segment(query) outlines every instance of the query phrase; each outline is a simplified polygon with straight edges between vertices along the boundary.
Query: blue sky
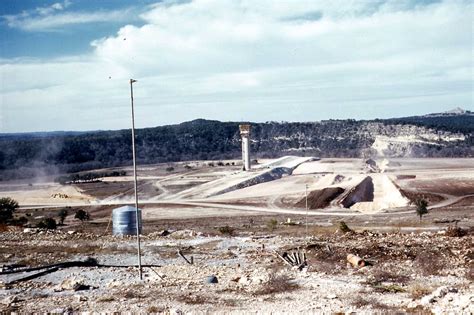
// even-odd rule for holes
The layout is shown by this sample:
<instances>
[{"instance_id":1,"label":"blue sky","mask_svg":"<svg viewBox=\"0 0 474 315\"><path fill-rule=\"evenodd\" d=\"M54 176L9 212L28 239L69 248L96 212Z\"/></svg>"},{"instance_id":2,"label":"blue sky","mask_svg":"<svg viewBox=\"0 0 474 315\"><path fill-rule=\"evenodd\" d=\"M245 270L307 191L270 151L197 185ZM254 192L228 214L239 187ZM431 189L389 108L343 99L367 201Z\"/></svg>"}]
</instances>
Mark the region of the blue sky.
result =
<instances>
[{"instance_id":1,"label":"blue sky","mask_svg":"<svg viewBox=\"0 0 474 315\"><path fill-rule=\"evenodd\" d=\"M1 58L36 57L48 58L74 54L92 52L92 47L88 44L95 39L113 34L122 26L128 23L141 24L139 14L145 10L146 5L157 1L104 0L100 1L67 1L59 2L55 0L51 1L23 0L1 0L0 13L4 20L0 25L0 31L3 37L2 42ZM113 20L100 19L89 23L72 23L68 25L50 23L49 28L46 24L35 29L28 29L28 23L20 24L24 22L40 21L42 17L47 21L52 22L51 16L56 16L70 12L88 14L96 12L105 14L115 11L126 11L131 12ZM25 17L20 16L26 13Z\"/></svg>"},{"instance_id":2,"label":"blue sky","mask_svg":"<svg viewBox=\"0 0 474 315\"><path fill-rule=\"evenodd\" d=\"M0 132L119 129L129 128L129 78L135 78L136 121L137 127L149 127L200 118L228 120L275 121L312 121L334 118L370 119L413 115L444 111L457 107L473 110L473 6L471 1L360 0L356 1L270 0L201 0L185 1L65 0L59 1L1 0L0 8Z\"/></svg>"}]
</instances>

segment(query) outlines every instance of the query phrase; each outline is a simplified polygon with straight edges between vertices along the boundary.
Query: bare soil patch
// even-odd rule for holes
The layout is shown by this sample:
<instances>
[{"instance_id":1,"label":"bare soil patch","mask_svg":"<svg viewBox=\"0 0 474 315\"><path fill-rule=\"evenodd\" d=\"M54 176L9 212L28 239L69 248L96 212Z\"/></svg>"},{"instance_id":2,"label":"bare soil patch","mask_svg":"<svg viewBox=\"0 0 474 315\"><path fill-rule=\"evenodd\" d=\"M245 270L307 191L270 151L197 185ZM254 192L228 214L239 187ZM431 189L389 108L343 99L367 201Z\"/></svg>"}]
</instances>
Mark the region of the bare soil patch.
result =
<instances>
[{"instance_id":1,"label":"bare soil patch","mask_svg":"<svg viewBox=\"0 0 474 315\"><path fill-rule=\"evenodd\" d=\"M308 195L308 209L319 209L327 207L332 201L344 192L344 189L337 187L326 188L319 190L311 191ZM303 198L294 205L299 208L306 208L306 198Z\"/></svg>"},{"instance_id":2,"label":"bare soil patch","mask_svg":"<svg viewBox=\"0 0 474 315\"><path fill-rule=\"evenodd\" d=\"M435 204L445 200L445 198L439 195L433 193L423 192L412 191L404 189L400 189L400 191L404 197L408 198L412 203L418 199L425 199L430 204Z\"/></svg>"}]
</instances>

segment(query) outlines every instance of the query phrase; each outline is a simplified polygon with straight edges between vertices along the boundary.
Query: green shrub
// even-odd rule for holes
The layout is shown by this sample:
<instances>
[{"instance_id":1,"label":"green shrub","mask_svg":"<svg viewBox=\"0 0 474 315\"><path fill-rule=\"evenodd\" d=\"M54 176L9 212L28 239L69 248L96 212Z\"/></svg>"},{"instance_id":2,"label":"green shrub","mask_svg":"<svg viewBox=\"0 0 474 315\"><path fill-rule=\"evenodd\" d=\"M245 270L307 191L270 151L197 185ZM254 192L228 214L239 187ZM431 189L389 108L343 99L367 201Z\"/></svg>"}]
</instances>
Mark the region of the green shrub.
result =
<instances>
[{"instance_id":1,"label":"green shrub","mask_svg":"<svg viewBox=\"0 0 474 315\"><path fill-rule=\"evenodd\" d=\"M272 219L268 221L266 225L267 225L267 227L270 231L274 231L276 228L278 224L278 221L276 219Z\"/></svg>"},{"instance_id":2,"label":"green shrub","mask_svg":"<svg viewBox=\"0 0 474 315\"><path fill-rule=\"evenodd\" d=\"M9 224L10 223L12 225L19 226L23 226L27 224L28 222L28 221L27 217L23 216L19 217L20 218L10 220Z\"/></svg>"},{"instance_id":3,"label":"green shrub","mask_svg":"<svg viewBox=\"0 0 474 315\"><path fill-rule=\"evenodd\" d=\"M68 214L68 210L66 209L61 209L58 214L59 218L59 222L62 226L64 222L64 221Z\"/></svg>"},{"instance_id":4,"label":"green shrub","mask_svg":"<svg viewBox=\"0 0 474 315\"><path fill-rule=\"evenodd\" d=\"M233 235L235 230L231 227L227 225L226 226L220 227L218 229L219 232L224 235Z\"/></svg>"},{"instance_id":5,"label":"green shrub","mask_svg":"<svg viewBox=\"0 0 474 315\"><path fill-rule=\"evenodd\" d=\"M86 221L90 220L90 216L89 213L81 209L77 211L75 215L75 219L77 219L83 222Z\"/></svg>"},{"instance_id":6,"label":"green shrub","mask_svg":"<svg viewBox=\"0 0 474 315\"><path fill-rule=\"evenodd\" d=\"M422 220L422 216L428 213L428 208L427 210L428 202L424 199L416 199L414 203L416 207L416 212L420 219L420 221Z\"/></svg>"},{"instance_id":7,"label":"green shrub","mask_svg":"<svg viewBox=\"0 0 474 315\"><path fill-rule=\"evenodd\" d=\"M55 220L51 218L45 218L37 224L37 228L48 229L55 229L57 228L57 224Z\"/></svg>"},{"instance_id":8,"label":"green shrub","mask_svg":"<svg viewBox=\"0 0 474 315\"><path fill-rule=\"evenodd\" d=\"M344 233L349 233L353 232L353 230L349 228L347 224L343 221L340 221L339 224L339 230Z\"/></svg>"},{"instance_id":9,"label":"green shrub","mask_svg":"<svg viewBox=\"0 0 474 315\"><path fill-rule=\"evenodd\" d=\"M19 206L17 201L9 197L2 197L4 198L0 198L0 223L6 223L12 219L13 217L13 213L18 207Z\"/></svg>"}]
</instances>

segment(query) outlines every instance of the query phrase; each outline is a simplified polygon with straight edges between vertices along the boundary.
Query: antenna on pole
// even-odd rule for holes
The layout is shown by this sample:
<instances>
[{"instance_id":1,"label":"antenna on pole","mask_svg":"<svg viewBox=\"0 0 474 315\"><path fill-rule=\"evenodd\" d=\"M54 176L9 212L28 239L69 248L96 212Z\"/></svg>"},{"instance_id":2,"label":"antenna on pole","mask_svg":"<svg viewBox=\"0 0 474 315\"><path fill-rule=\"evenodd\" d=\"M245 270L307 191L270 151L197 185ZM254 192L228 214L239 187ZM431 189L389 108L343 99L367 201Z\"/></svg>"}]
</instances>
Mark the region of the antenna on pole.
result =
<instances>
[{"instance_id":1,"label":"antenna on pole","mask_svg":"<svg viewBox=\"0 0 474 315\"><path fill-rule=\"evenodd\" d=\"M138 203L137 180L136 154L135 139L135 134L134 111L133 87L133 83L138 81L130 78L131 107L132 131L132 153L133 159L134 181L135 202L136 218L136 233L137 239L138 257L139 277L141 281L143 279L142 274L141 258L140 235L140 225L141 219L139 215Z\"/></svg>"}]
</instances>

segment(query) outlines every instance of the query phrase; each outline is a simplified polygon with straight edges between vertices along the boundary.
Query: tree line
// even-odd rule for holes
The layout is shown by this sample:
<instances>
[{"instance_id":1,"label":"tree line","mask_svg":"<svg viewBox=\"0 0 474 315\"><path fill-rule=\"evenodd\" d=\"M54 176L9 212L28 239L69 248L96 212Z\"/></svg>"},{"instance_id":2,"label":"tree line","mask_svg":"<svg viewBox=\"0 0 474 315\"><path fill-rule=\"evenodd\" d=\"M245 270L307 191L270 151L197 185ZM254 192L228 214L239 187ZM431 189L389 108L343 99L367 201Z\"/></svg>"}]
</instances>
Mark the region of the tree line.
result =
<instances>
[{"instance_id":1,"label":"tree line","mask_svg":"<svg viewBox=\"0 0 474 315\"><path fill-rule=\"evenodd\" d=\"M370 148L376 135L396 136L402 133L411 134L416 127L418 131L428 127L438 132L462 132L466 136L466 140L438 145L423 145L415 146L414 151L420 157L473 157L474 140L473 135L474 115L462 115L443 119L437 117L390 120L359 121L353 120L329 120L318 122L278 122L252 123L251 142L251 150L255 158L273 158L291 154L294 155L328 157L362 157ZM49 175L71 173L101 168L130 165L132 159L130 130L75 133L56 133L36 135L16 135L0 136L0 180L34 177L40 175ZM240 158L241 154L239 127L240 122L225 122L199 119L181 124L140 129L136 132L137 162L141 164L194 160L219 160Z\"/></svg>"}]
</instances>

